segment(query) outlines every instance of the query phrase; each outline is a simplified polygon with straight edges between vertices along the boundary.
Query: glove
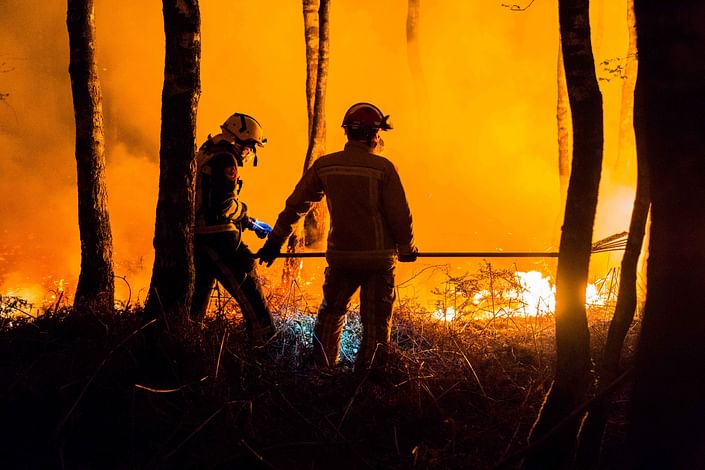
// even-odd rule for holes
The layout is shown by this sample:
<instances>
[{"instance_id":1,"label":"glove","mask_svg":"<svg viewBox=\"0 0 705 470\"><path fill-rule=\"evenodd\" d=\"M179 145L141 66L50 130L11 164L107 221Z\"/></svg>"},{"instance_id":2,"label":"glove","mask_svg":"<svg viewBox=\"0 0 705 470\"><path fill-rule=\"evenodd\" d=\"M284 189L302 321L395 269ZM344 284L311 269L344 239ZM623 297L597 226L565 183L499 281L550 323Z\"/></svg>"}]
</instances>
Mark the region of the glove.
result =
<instances>
[{"instance_id":1,"label":"glove","mask_svg":"<svg viewBox=\"0 0 705 470\"><path fill-rule=\"evenodd\" d=\"M260 250L257 252L256 257L259 258L259 264L266 263L266 266L269 267L273 264L274 260L279 256L283 242L276 239L270 236L266 241Z\"/></svg>"},{"instance_id":2,"label":"glove","mask_svg":"<svg viewBox=\"0 0 705 470\"><path fill-rule=\"evenodd\" d=\"M418 254L418 249L414 246L410 251L402 253L401 252L398 254L398 258L399 262L414 262L417 260Z\"/></svg>"},{"instance_id":3,"label":"glove","mask_svg":"<svg viewBox=\"0 0 705 470\"><path fill-rule=\"evenodd\" d=\"M254 231L258 238L263 239L267 237L272 230L272 227L265 223L249 216L245 224L245 228Z\"/></svg>"}]
</instances>

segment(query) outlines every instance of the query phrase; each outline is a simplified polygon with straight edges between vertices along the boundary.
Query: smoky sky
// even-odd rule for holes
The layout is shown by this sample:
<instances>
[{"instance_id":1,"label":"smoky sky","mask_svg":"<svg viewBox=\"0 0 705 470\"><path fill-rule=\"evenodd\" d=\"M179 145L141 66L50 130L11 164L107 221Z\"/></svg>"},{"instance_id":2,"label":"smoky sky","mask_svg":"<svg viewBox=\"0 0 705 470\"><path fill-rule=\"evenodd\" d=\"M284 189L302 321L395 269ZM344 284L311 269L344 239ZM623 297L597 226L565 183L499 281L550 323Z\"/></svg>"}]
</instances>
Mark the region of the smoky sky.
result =
<instances>
[{"instance_id":1,"label":"smoky sky","mask_svg":"<svg viewBox=\"0 0 705 470\"><path fill-rule=\"evenodd\" d=\"M527 10L517 14L498 2L423 2L419 23L419 43L424 89L420 94L407 60L405 32L406 1L348 0L331 4L330 66L326 100L327 150L340 150L345 140L339 123L347 107L358 101L372 101L390 116L396 128L385 135L385 154L398 166L414 214L417 243L422 250L557 250L562 216L558 185L555 111L558 39L557 2L536 2ZM0 221L0 292L22 283L44 286L61 277L75 283L80 259L76 206L73 111L68 70L68 39L65 20L65 2L0 0L0 93L10 94L0 104ZM301 6L298 2L217 0L202 3L202 87L198 112L198 145L233 112L251 113L263 124L269 143L260 153L258 168L245 168L242 196L254 216L272 223L299 176L306 148L305 52ZM158 181L159 136L164 43L160 2L96 0L97 59L104 99L108 198L115 249L116 273L129 279L135 292L146 286L151 270L153 225ZM597 59L619 57L626 48L619 2L597 2ZM605 216L598 216L596 239L626 228L624 200L631 202L631 191L622 174L613 186L607 173L600 198ZM607 146L615 146L613 119L606 114L606 172L620 173ZM620 83L603 83L606 111L620 99Z\"/></svg>"}]
</instances>

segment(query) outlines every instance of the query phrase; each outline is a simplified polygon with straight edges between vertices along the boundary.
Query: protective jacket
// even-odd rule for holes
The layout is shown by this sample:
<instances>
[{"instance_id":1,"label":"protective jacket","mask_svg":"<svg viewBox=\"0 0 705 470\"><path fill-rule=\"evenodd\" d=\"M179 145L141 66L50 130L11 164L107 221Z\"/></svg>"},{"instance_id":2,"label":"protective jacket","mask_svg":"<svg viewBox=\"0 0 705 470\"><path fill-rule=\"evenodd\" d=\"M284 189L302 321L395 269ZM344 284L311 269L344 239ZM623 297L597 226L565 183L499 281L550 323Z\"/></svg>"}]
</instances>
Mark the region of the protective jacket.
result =
<instances>
[{"instance_id":1,"label":"protective jacket","mask_svg":"<svg viewBox=\"0 0 705 470\"><path fill-rule=\"evenodd\" d=\"M369 147L363 143L352 141L346 144L343 151L319 157L304 174L287 200L285 208L279 215L271 236L283 241L292 233L294 224L311 208L312 204L321 200L325 194L331 221L328 236L326 256L328 264L333 267L347 268L382 269L394 265L396 254L411 252L414 248L412 217L401 181L393 163L385 157L371 153Z\"/></svg>"},{"instance_id":2,"label":"protective jacket","mask_svg":"<svg viewBox=\"0 0 705 470\"><path fill-rule=\"evenodd\" d=\"M216 279L237 302L245 321L245 327L253 344L259 343L270 337L274 330L271 316L255 274L253 254L241 240L241 233L244 224L248 219L245 204L237 199L241 184L237 174L239 161L233 145L219 135L207 140L201 147L197 155L197 168L194 255L195 279L190 318L200 322L206 314Z\"/></svg>"},{"instance_id":3,"label":"protective jacket","mask_svg":"<svg viewBox=\"0 0 705 470\"><path fill-rule=\"evenodd\" d=\"M199 150L197 156L197 164L195 226L195 234L206 234L228 232L235 232L239 236L241 229L241 222L246 218L246 205L237 198L242 181L237 177L233 180L228 178L225 174L225 168L232 166L237 167L235 150L232 144L219 136L209 137Z\"/></svg>"}]
</instances>

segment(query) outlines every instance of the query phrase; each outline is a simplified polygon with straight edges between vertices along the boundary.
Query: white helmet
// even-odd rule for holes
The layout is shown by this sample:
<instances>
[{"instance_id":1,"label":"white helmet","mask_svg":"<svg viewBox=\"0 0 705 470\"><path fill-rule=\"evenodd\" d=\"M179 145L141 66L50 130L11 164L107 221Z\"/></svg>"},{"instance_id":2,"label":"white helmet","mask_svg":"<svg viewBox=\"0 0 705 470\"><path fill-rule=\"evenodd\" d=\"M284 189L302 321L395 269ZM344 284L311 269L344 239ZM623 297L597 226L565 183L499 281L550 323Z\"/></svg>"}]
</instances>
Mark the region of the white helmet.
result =
<instances>
[{"instance_id":1,"label":"white helmet","mask_svg":"<svg viewBox=\"0 0 705 470\"><path fill-rule=\"evenodd\" d=\"M263 147L267 140L263 135L262 127L256 119L248 115L239 113L235 113L227 119L221 128L224 134L233 140L234 143L249 147L255 152L255 147Z\"/></svg>"}]
</instances>

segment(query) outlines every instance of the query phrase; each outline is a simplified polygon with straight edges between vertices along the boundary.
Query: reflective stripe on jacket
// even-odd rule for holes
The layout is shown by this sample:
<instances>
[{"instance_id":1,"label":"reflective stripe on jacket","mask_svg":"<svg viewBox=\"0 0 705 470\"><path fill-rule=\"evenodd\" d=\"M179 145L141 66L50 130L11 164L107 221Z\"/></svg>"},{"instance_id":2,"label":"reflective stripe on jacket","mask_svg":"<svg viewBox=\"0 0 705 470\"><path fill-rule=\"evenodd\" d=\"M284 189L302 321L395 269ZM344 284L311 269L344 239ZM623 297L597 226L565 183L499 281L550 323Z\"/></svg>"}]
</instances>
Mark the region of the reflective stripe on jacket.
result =
<instances>
[{"instance_id":1,"label":"reflective stripe on jacket","mask_svg":"<svg viewBox=\"0 0 705 470\"><path fill-rule=\"evenodd\" d=\"M383 267L393 264L397 252L410 252L413 246L412 217L401 181L393 163L384 157L370 153L370 148L363 143L353 141L346 144L344 150L318 158L302 177L286 202L285 209L281 212L273 229L273 235L282 241L288 238L298 220L308 212L313 203L320 201L325 194L330 217L330 224L326 257L331 266L352 267Z\"/></svg>"}]
</instances>

